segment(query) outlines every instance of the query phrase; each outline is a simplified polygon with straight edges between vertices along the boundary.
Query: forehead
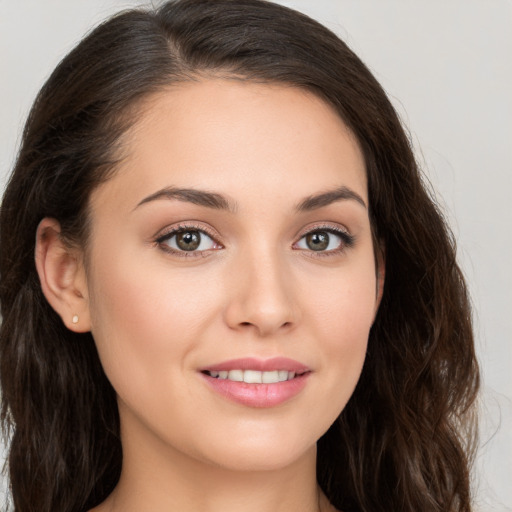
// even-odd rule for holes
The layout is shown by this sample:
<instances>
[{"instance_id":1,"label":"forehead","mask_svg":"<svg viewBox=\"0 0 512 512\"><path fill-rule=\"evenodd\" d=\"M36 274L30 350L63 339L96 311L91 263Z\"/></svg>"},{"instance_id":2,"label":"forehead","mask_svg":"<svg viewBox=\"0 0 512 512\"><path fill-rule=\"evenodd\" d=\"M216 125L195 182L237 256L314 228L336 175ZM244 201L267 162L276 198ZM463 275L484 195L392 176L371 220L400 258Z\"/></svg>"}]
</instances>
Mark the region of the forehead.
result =
<instances>
[{"instance_id":1,"label":"forehead","mask_svg":"<svg viewBox=\"0 0 512 512\"><path fill-rule=\"evenodd\" d=\"M248 191L250 199L274 198L286 200L341 186L350 186L367 201L366 176L363 157L356 139L332 107L310 92L290 86L221 79L212 79L180 84L158 92L145 101L136 122L126 134L123 143L125 155L114 178L101 186L92 196L97 198L109 190L120 200L124 199L131 204L163 187L182 186L220 191L229 196L244 196Z\"/></svg>"}]
</instances>

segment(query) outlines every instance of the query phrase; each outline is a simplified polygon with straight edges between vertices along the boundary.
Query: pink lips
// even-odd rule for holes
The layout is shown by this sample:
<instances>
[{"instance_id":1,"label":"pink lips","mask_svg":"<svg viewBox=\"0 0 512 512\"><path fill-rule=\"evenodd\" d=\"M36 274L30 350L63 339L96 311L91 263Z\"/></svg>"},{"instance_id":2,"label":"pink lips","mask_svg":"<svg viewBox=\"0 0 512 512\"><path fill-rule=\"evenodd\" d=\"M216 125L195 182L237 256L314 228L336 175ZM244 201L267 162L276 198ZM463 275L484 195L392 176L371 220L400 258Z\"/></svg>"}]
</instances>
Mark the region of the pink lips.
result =
<instances>
[{"instance_id":1,"label":"pink lips","mask_svg":"<svg viewBox=\"0 0 512 512\"><path fill-rule=\"evenodd\" d=\"M236 359L222 362L200 369L201 375L212 389L230 400L250 407L267 408L279 405L289 400L301 392L306 384L311 371L308 367L292 359L280 357L265 360L250 358ZM210 376L205 372L218 372L232 370L254 370L262 372L279 371L295 372L297 374L293 379L274 383L249 383L217 378Z\"/></svg>"}]
</instances>

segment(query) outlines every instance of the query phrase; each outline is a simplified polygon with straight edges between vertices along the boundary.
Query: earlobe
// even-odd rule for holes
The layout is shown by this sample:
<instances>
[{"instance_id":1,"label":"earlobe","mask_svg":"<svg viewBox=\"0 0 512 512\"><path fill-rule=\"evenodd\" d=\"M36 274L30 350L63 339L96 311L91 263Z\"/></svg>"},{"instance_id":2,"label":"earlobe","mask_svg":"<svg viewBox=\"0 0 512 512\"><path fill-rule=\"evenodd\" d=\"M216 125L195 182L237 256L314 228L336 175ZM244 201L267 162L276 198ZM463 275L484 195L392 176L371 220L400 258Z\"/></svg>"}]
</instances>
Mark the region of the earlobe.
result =
<instances>
[{"instance_id":1,"label":"earlobe","mask_svg":"<svg viewBox=\"0 0 512 512\"><path fill-rule=\"evenodd\" d=\"M90 332L90 322L87 286L82 260L79 250L70 248L62 239L60 225L56 219L44 218L39 224L36 235L35 262L43 293L51 306L59 315L67 328L75 332Z\"/></svg>"}]
</instances>

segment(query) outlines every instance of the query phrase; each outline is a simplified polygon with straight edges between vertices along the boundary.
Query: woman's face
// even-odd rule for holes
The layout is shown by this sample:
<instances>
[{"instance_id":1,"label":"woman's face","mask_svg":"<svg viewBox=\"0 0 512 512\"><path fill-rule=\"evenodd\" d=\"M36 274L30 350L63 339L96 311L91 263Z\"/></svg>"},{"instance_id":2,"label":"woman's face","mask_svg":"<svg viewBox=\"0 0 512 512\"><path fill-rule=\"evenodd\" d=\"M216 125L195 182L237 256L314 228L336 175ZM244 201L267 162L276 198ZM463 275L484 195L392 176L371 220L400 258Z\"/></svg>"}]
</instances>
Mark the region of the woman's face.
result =
<instances>
[{"instance_id":1,"label":"woman's face","mask_svg":"<svg viewBox=\"0 0 512 512\"><path fill-rule=\"evenodd\" d=\"M315 450L315 444L345 406L359 378L379 296L368 211L367 185L362 154L353 136L330 107L312 94L290 87L223 80L208 80L174 87L153 97L126 139L127 155L115 176L95 190L91 198L91 239L88 257L87 282L92 331L106 373L118 395L123 442L155 456L174 454L232 469L264 469L282 467Z\"/></svg>"}]
</instances>

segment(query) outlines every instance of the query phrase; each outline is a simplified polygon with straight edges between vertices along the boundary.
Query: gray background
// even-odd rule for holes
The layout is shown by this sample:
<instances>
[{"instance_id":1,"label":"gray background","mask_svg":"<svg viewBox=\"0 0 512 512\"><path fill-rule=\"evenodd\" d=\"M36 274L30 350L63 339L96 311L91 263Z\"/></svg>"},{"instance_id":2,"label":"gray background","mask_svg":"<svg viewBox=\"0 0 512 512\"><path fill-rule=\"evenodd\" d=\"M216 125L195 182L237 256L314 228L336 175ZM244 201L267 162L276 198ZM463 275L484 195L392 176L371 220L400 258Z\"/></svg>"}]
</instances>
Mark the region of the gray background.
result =
<instances>
[{"instance_id":1,"label":"gray background","mask_svg":"<svg viewBox=\"0 0 512 512\"><path fill-rule=\"evenodd\" d=\"M411 133L419 159L437 193L459 242L459 258L469 282L474 304L478 352L483 371L483 391L481 400L482 430L475 482L478 511L512 511L512 209L512 94L512 2L508 0L291 0L278 2L298 9L316 18L340 35L368 65L387 91ZM37 91L53 68L91 26L117 10L148 2L111 0L0 0L0 191L12 166L24 119Z\"/></svg>"}]
</instances>

